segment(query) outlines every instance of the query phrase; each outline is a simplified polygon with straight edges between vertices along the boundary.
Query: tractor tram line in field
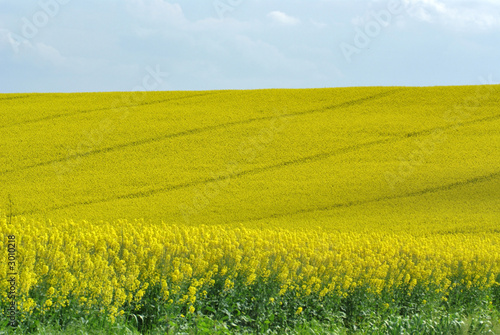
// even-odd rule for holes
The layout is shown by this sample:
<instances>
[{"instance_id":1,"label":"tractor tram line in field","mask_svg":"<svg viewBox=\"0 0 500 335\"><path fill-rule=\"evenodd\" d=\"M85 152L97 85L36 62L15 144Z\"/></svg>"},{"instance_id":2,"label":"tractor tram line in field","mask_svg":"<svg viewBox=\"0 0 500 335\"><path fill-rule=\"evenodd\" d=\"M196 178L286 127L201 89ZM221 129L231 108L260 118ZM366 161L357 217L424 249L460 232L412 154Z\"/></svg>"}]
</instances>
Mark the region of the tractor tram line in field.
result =
<instances>
[{"instance_id":1,"label":"tractor tram line in field","mask_svg":"<svg viewBox=\"0 0 500 335\"><path fill-rule=\"evenodd\" d=\"M230 178L238 178L250 175L254 175L290 166L305 164L330 158L334 156L352 152L381 144L392 143L405 140L410 137L423 136L431 134L438 130L442 131L457 128L455 124L442 127L437 127L409 133L393 138L389 138L372 141L313 155L266 166L234 173ZM137 192L92 201L78 202L62 205L50 207L44 212L69 208L77 206L89 205L114 201L118 200L139 198L152 196L161 193L202 185L219 181L222 178L207 178L201 180L172 185L147 191ZM443 190L443 186L452 188L487 179L499 177L497 172L493 174L479 177L464 181L418 191L400 196L384 197L361 202L357 201L344 204L338 204L319 209L306 210L305 212L320 210L327 210L328 208L349 207L360 204L375 202L418 195ZM500 115L496 115L464 122L463 121L462 126L497 120L500 119ZM18 215L23 215L39 213L43 211L28 211L19 213Z\"/></svg>"},{"instance_id":2,"label":"tractor tram line in field","mask_svg":"<svg viewBox=\"0 0 500 335\"><path fill-rule=\"evenodd\" d=\"M22 99L34 97L42 95L43 94L27 94L25 95L9 97L1 97L0 100L0 104L3 101L7 100ZM0 96L2 96L1 93Z\"/></svg>"},{"instance_id":3,"label":"tractor tram line in field","mask_svg":"<svg viewBox=\"0 0 500 335\"><path fill-rule=\"evenodd\" d=\"M158 100L148 101L141 103L134 104L128 105L124 105L113 107L104 107L95 109L75 111L73 112L60 114L50 115L45 117L34 119L27 120L20 122L4 125L0 125L0 129L3 128L18 126L34 123L49 121L60 118L68 117L100 111L113 110L117 110L125 108L131 108L143 106L159 104L166 103L173 101L177 101L192 98L199 97L208 96L216 94L221 94L224 92L217 92L194 94L181 97L165 99Z\"/></svg>"},{"instance_id":4,"label":"tractor tram line in field","mask_svg":"<svg viewBox=\"0 0 500 335\"><path fill-rule=\"evenodd\" d=\"M234 126L246 125L255 122L267 121L276 118L276 115L236 121L215 125L185 130L177 133L167 134L155 137L124 143L109 147L94 150L57 159L42 162L14 169L0 171L0 174L4 174L36 168L67 161L120 150L138 146L151 144L166 140L213 131L224 129ZM400 90L398 89L371 96L349 101L334 105L328 106L322 109L317 109L279 115L280 118L285 118L327 112L335 109L346 108L361 103L376 99L383 98ZM459 124L453 124L445 126L441 126L413 132L407 133L403 135L394 137L392 141L404 140L405 138L416 137L424 135L429 135L438 131L442 131L489 121L494 121L500 119L500 115L494 115L468 121L464 121ZM367 146L389 142L389 138L385 140L379 140L362 144ZM324 153L325 156L330 153ZM348 150L351 148L344 148Z\"/></svg>"},{"instance_id":5,"label":"tractor tram line in field","mask_svg":"<svg viewBox=\"0 0 500 335\"><path fill-rule=\"evenodd\" d=\"M276 116L268 116L242 120L215 125L191 129L171 134L167 134L151 138L119 144L111 147L107 147L65 157L48 161L38 163L26 166L16 169L12 169L0 171L0 174L22 171L28 169L46 166L56 163L64 162L69 160L78 159L94 155L115 151L132 147L154 143L170 139L224 129L234 126L244 125L252 123L271 120L277 117L284 118L327 112L336 109L344 108L376 99L383 98L401 89L396 89L366 97L328 106L323 108L284 114ZM107 108L92 110L94 111L103 110L107 110ZM69 114L61 114L64 116ZM177 99L171 99L171 101Z\"/></svg>"},{"instance_id":6,"label":"tractor tram line in field","mask_svg":"<svg viewBox=\"0 0 500 335\"><path fill-rule=\"evenodd\" d=\"M326 159L336 155L353 152L359 150L372 146L404 140L410 137L423 136L431 134L438 130L445 130L457 128L456 124L442 127L437 127L416 132L409 133L393 138L388 138L364 143L334 150L330 152L322 153L288 161L282 162L268 166L253 169L239 172L232 175L231 178L239 178L249 175L253 175L295 165L305 164ZM221 180L220 178L206 178L206 179L178 184L146 191L130 193L126 194L93 201L84 201L50 207L44 211L36 210L21 212L15 215L26 215L65 209L73 207L103 203L119 200L140 198L152 196L157 194L212 183ZM374 199L366 201L368 203L417 195L441 190L441 187L456 187L462 185L462 182L419 191L401 196L396 196ZM500 119L500 115L496 115L464 122L461 125L477 124L483 122L492 121ZM358 204L358 202L333 205L332 209L340 207L350 207ZM494 174L485 176L478 177L480 181L489 176L496 178L498 174ZM322 209L318 209L306 210L305 212L320 210L328 210L329 206ZM472 181L477 180L475 177ZM464 184L468 184L467 180Z\"/></svg>"},{"instance_id":7,"label":"tractor tram line in field","mask_svg":"<svg viewBox=\"0 0 500 335\"><path fill-rule=\"evenodd\" d=\"M271 219L301 214L311 213L321 211L329 211L342 208L349 208L357 206L362 206L368 204L381 202L412 197L450 190L461 187L484 182L488 182L500 178L500 171L498 171L493 173L473 178L452 183L424 189L398 195L378 197L373 199L350 201L343 203L338 203L326 206L314 208L303 209L291 212L273 214L271 215L253 218L226 222L229 223L241 223Z\"/></svg>"}]
</instances>

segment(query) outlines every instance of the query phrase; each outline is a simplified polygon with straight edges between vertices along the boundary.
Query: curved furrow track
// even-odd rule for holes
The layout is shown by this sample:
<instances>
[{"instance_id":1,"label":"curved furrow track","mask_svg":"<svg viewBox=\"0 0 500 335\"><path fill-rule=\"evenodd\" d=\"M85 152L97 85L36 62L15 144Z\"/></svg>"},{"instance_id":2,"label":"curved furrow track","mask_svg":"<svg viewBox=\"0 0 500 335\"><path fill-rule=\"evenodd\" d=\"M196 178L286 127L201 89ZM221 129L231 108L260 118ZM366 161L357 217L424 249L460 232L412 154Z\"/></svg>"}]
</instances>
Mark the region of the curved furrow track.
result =
<instances>
[{"instance_id":1,"label":"curved furrow track","mask_svg":"<svg viewBox=\"0 0 500 335\"><path fill-rule=\"evenodd\" d=\"M338 104L331 105L321 109L317 109L285 114L277 116L270 116L254 118L231 122L215 125L191 129L176 133L162 135L141 140L133 141L120 144L113 146L91 150L84 153L71 155L66 157L47 161L29 165L19 168L0 171L0 174L4 174L14 172L40 167L87 157L104 153L116 151L138 146L159 142L170 139L192 135L213 131L225 129L235 126L250 124L254 122L258 122L280 118L287 118L296 116L327 112L336 109L343 108L385 97L399 89L353 100Z\"/></svg>"},{"instance_id":2,"label":"curved furrow track","mask_svg":"<svg viewBox=\"0 0 500 335\"><path fill-rule=\"evenodd\" d=\"M112 107L106 107L94 109L76 111L67 113L55 114L40 118L27 120L24 121L0 126L0 129L9 127L18 126L35 123L53 120L58 118L71 117L77 115L83 114L87 114L92 112L110 110L116 110L124 108L130 108L158 104L187 99L197 97L216 94L221 94L221 92L209 92L211 93L196 94L182 97L166 99L159 100L149 101L142 103Z\"/></svg>"},{"instance_id":3,"label":"curved furrow track","mask_svg":"<svg viewBox=\"0 0 500 335\"><path fill-rule=\"evenodd\" d=\"M437 127L416 132L411 132L395 138L391 138L376 140L329 151L292 160L281 162L263 167L237 172L230 176L231 179L241 178L245 176L258 174L291 166L306 164L326 159L338 155L353 152L373 146L401 141L410 137L425 136L431 134L436 131L451 129L455 128L456 124L443 127ZM202 185L223 180L220 178L207 178L194 181L171 185L146 191L136 192L100 199L94 201L80 202L76 202L49 208L48 211L70 208L77 206L108 202L116 200L126 199L130 199L146 197L161 193ZM468 121L461 124L464 125L470 125L478 123L500 119L499 115ZM18 214L29 214L38 213L35 211L30 212L24 212ZM380 201L384 199L372 200L366 202ZM391 200L391 197L386 198ZM494 173L492 176L496 177Z\"/></svg>"},{"instance_id":4,"label":"curved furrow track","mask_svg":"<svg viewBox=\"0 0 500 335\"><path fill-rule=\"evenodd\" d=\"M371 199L332 204L332 205L314 208L304 209L291 212L276 214L238 221L236 222L245 222L276 218L300 214L310 213L320 211L327 211L342 208L347 208L385 201L406 198L444 191L488 181L495 179L500 178L500 171L498 171L487 175L479 176L469 179L448 184L431 187L399 195L387 196Z\"/></svg>"}]
</instances>

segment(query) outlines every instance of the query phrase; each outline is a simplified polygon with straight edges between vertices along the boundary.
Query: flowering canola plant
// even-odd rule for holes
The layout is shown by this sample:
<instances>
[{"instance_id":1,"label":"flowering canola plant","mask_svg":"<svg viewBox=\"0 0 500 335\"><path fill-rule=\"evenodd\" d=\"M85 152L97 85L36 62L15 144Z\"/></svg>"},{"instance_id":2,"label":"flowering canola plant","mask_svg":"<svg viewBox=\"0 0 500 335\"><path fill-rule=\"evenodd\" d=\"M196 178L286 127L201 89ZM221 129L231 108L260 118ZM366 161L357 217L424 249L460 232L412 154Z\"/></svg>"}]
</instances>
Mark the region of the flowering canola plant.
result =
<instances>
[{"instance_id":1,"label":"flowering canola plant","mask_svg":"<svg viewBox=\"0 0 500 335\"><path fill-rule=\"evenodd\" d=\"M380 297L404 287L409 295L417 287L431 288L444 300L454 288L486 290L498 284L500 269L500 233L467 233L427 234L423 232L344 232L318 228L289 230L285 227L247 228L241 224L229 225L204 225L196 226L147 223L141 220L132 222L121 220L113 222L35 221L20 217L13 218L11 225L5 217L0 220L1 235L14 234L18 237L18 311L23 319L67 308L85 313L103 312L113 320L119 315L140 309L153 300L167 306L174 306L185 314L194 313L214 298L221 299L231 291L249 289L260 284L276 287L275 297L267 297L269 303L276 303L285 296L292 294L295 300L303 302L311 297L318 301L346 298L357 289L363 288L372 295ZM3 307L7 304L7 267L3 266L0 276ZM6 255L1 253L2 265L7 264ZM303 306L294 309L297 315L303 311Z\"/></svg>"}]
</instances>

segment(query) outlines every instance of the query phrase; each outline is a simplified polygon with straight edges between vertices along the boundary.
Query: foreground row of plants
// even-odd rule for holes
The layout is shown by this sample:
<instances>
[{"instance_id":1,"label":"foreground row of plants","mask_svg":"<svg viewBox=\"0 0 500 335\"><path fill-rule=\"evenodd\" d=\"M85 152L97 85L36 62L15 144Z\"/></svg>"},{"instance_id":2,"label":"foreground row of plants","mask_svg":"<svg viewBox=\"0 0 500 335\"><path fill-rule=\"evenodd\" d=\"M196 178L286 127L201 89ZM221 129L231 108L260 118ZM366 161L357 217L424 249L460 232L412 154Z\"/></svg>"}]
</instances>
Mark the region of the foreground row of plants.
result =
<instances>
[{"instance_id":1,"label":"foreground row of plants","mask_svg":"<svg viewBox=\"0 0 500 335\"><path fill-rule=\"evenodd\" d=\"M414 334L422 333L437 334L496 334L500 329L498 307L500 292L494 289L487 293L476 290L465 290L457 288L449 295L450 299L444 302L437 295L428 293L427 288L414 288L412 292L404 288L392 296L385 294L381 297L368 293L366 289L358 288L347 297L342 299L319 299L313 296L297 299L292 292L276 300L267 297L271 295L279 295L276 285L261 283L257 284L250 289L239 287L221 296L216 288L223 290L221 282L208 295L214 297L196 305L199 309L191 312L176 304L155 305L155 293L160 289L152 290L150 296L144 297L144 305L137 309L135 305L125 306L126 313L112 320L101 313L98 308L88 309L71 307L54 309L45 313L35 313L14 328L10 327L4 322L1 329L20 334L48 329L50 333L72 333L75 329L84 329L89 332L120 333L187 333L306 333L311 330L321 333ZM77 306L71 301L68 306Z\"/></svg>"},{"instance_id":2,"label":"foreground row of plants","mask_svg":"<svg viewBox=\"0 0 500 335\"><path fill-rule=\"evenodd\" d=\"M241 225L223 226L190 226L121 221L109 223L35 221L16 217L0 219L2 239L1 305L6 312L15 299L15 328L9 327L6 317L1 328L22 333L39 331L45 327L53 327L55 332L71 331L75 327L118 333L133 329L137 332L235 333L308 332L315 329L319 332L412 333L459 333L467 329L472 333L495 332L500 308L500 234L495 232L450 232L443 234L420 232L358 231L338 231L319 227L304 229L288 229L284 227L250 228ZM16 279L13 296L10 279L9 257L14 257ZM15 240L15 251L11 247L11 240Z\"/></svg>"},{"instance_id":3,"label":"foreground row of plants","mask_svg":"<svg viewBox=\"0 0 500 335\"><path fill-rule=\"evenodd\" d=\"M313 296L301 299L293 296L293 292L276 300L267 297L278 293L276 285L260 283L250 289L239 287L221 296L216 284L208 295L214 297L196 305L198 309L190 311L177 304L154 304L159 288L151 290L151 294L143 298L144 304L138 308L133 304L125 306L125 313L112 320L97 308L89 309L78 308L72 301L67 308L59 308L43 313L35 313L13 328L3 321L1 329L9 333L73 334L79 331L92 334L248 334L258 333L263 334L346 334L350 333L369 334L497 334L500 330L500 314L498 310L500 291L495 288L487 292L456 288L445 303L438 295L429 293L426 288L414 288L412 292L403 287L392 295L385 294L381 297L368 293L366 289L358 288L342 299L319 299Z\"/></svg>"}]
</instances>

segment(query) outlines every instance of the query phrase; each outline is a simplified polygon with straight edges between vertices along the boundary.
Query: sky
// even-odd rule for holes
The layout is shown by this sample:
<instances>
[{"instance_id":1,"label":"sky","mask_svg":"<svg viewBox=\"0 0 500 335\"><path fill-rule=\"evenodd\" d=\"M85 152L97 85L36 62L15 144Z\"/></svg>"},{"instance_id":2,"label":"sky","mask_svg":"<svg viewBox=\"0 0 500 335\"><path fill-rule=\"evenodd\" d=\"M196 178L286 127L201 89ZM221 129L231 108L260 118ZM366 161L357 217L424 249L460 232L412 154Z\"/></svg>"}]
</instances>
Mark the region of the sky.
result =
<instances>
[{"instance_id":1,"label":"sky","mask_svg":"<svg viewBox=\"0 0 500 335\"><path fill-rule=\"evenodd\" d=\"M498 82L500 78L500 0L219 0L56 0L22 1L0 0L0 93L132 91L143 90L195 90L285 88L312 88L358 86L409 86L472 85Z\"/></svg>"}]
</instances>

